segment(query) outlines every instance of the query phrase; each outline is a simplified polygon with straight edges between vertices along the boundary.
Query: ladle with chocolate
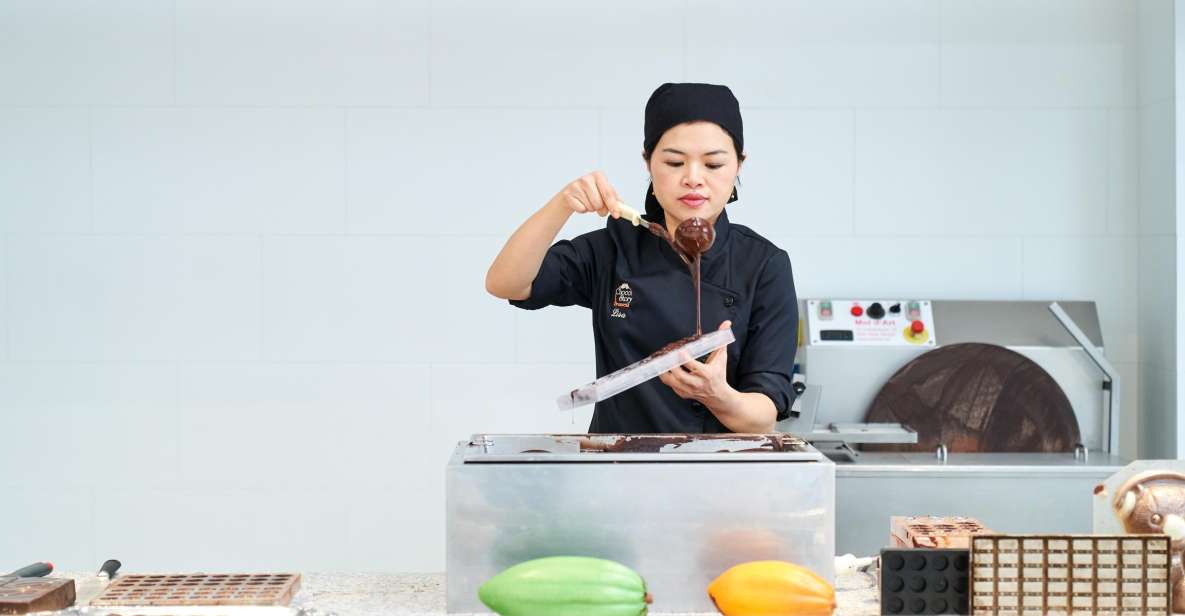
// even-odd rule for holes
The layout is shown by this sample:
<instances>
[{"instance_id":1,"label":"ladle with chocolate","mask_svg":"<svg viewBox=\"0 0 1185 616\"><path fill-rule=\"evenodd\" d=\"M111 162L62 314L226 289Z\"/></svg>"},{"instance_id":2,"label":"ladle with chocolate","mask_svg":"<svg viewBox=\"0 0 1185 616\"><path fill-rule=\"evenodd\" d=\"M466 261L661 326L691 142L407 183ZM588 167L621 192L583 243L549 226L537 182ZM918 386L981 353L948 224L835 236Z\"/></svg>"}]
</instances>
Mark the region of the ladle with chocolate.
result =
<instances>
[{"instance_id":1,"label":"ladle with chocolate","mask_svg":"<svg viewBox=\"0 0 1185 616\"><path fill-rule=\"evenodd\" d=\"M619 202L618 206L622 217L636 226L641 226L668 243L679 257L688 265L693 283L696 300L696 337L702 335L700 257L712 247L715 237L715 227L707 220L697 217L687 218L675 228L675 235L673 239L662 224L642 219L640 213L627 205Z\"/></svg>"},{"instance_id":2,"label":"ladle with chocolate","mask_svg":"<svg viewBox=\"0 0 1185 616\"><path fill-rule=\"evenodd\" d=\"M673 239L661 224L651 223L645 226L651 233L666 241L683 261L688 265L693 283L696 302L696 336L702 335L701 298L701 282L700 263L702 254L708 251L714 243L715 235L714 225L702 218L694 217L685 220L676 227Z\"/></svg>"}]
</instances>

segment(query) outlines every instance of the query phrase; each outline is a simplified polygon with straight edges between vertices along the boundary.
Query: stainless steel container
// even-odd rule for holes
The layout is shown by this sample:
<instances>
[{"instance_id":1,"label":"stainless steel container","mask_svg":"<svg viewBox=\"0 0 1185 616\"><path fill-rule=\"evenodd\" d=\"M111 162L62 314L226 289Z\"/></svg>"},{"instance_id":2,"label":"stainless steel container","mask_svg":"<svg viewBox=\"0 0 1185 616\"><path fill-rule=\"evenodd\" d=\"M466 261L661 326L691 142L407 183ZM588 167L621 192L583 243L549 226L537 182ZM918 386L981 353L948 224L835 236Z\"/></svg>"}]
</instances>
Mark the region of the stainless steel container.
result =
<instances>
[{"instance_id":1,"label":"stainless steel container","mask_svg":"<svg viewBox=\"0 0 1185 616\"><path fill-rule=\"evenodd\" d=\"M447 608L449 612L483 612L476 590L484 582L513 564L545 556L572 555L606 558L630 566L646 579L655 611L711 612L715 609L705 590L710 581L732 565L753 560L778 559L804 565L830 581L834 579L834 543L835 465L807 443L791 435L479 435L458 444L447 468Z\"/></svg>"}]
</instances>

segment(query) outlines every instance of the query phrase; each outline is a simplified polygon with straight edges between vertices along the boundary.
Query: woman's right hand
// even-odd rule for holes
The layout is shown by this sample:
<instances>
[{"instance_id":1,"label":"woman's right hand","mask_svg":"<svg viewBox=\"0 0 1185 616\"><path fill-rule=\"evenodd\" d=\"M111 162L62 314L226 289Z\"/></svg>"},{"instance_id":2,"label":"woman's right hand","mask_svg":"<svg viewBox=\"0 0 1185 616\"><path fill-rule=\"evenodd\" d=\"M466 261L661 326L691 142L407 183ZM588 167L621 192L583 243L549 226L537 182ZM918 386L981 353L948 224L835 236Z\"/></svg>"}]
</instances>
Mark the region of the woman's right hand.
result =
<instances>
[{"instance_id":1,"label":"woman's right hand","mask_svg":"<svg viewBox=\"0 0 1185 616\"><path fill-rule=\"evenodd\" d=\"M595 212L601 216L611 215L615 218L620 218L619 205L621 201L616 191L609 183L605 175L598 170L580 177L566 185L553 199L573 213L582 213Z\"/></svg>"}]
</instances>

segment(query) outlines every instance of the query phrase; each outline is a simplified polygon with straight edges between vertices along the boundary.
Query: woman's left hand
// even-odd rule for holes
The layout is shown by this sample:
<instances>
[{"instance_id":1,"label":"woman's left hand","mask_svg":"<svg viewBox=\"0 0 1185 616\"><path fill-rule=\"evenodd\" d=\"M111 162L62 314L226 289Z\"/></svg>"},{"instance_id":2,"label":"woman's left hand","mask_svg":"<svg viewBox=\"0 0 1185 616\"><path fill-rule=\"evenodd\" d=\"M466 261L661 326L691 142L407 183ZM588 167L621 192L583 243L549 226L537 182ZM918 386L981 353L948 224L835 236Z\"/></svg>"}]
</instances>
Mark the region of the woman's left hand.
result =
<instances>
[{"instance_id":1,"label":"woman's left hand","mask_svg":"<svg viewBox=\"0 0 1185 616\"><path fill-rule=\"evenodd\" d=\"M734 391L726 381L727 358L727 345L712 352L706 361L702 363L693 359L660 375L660 380L667 385L679 396L684 399L693 399L711 408L715 402L723 400ZM728 329L731 325L731 321L724 321L718 329Z\"/></svg>"}]
</instances>

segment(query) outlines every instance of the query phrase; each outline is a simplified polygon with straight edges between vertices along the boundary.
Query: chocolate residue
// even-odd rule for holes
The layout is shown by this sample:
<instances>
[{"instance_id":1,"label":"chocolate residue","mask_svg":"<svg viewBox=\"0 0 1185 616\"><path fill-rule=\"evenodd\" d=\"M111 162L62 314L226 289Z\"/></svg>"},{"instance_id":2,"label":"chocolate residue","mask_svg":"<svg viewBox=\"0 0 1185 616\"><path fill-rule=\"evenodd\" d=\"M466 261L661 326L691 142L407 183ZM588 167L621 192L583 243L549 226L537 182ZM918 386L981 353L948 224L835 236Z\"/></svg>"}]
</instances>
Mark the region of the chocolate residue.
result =
<instances>
[{"instance_id":1,"label":"chocolate residue","mask_svg":"<svg viewBox=\"0 0 1185 616\"><path fill-rule=\"evenodd\" d=\"M698 334L693 336L689 336L675 341L665 345L657 351L653 353L642 361L652 360L665 353L672 351L679 347L695 341L702 337L702 334Z\"/></svg>"},{"instance_id":2,"label":"chocolate residue","mask_svg":"<svg viewBox=\"0 0 1185 616\"><path fill-rule=\"evenodd\" d=\"M581 440L581 451L585 453L599 452L620 453L656 453L666 451L678 451L679 446L699 441L724 442L751 441L754 446L743 449L718 449L719 453L754 452L792 452L804 450L805 442L791 435L782 434L766 435L674 434L628 435L593 435Z\"/></svg>"},{"instance_id":3,"label":"chocolate residue","mask_svg":"<svg viewBox=\"0 0 1185 616\"><path fill-rule=\"evenodd\" d=\"M665 228L661 224L655 223L650 223L647 228L652 234L669 243L671 243L671 239Z\"/></svg>"}]
</instances>

